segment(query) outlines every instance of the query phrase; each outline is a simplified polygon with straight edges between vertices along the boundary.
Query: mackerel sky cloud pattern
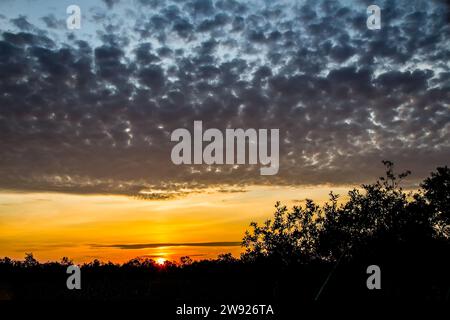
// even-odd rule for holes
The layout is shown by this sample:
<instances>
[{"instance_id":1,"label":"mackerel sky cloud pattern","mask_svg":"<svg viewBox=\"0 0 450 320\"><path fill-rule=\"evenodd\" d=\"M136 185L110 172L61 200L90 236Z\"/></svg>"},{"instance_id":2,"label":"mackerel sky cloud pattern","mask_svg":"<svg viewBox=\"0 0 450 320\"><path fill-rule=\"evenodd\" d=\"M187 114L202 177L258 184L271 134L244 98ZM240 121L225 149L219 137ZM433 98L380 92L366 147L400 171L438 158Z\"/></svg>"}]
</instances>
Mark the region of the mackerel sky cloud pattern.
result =
<instances>
[{"instance_id":1,"label":"mackerel sky cloud pattern","mask_svg":"<svg viewBox=\"0 0 450 320\"><path fill-rule=\"evenodd\" d=\"M9 190L123 194L134 195L142 191L200 189L207 186L257 184L287 185L333 183L340 184L359 183L378 174L381 159L389 159L412 171L417 179L427 175L435 166L444 164L450 158L450 39L449 8L444 1L407 1L394 7L380 1L382 25L380 30L368 30L366 25L368 1L324 1L150 0L130 1L106 0L102 3L79 2L83 16L81 30L66 30L66 3L50 0L40 11L31 0L29 12L15 12L13 1L2 1L0 7L0 188ZM192 128L193 120L201 120L206 128L280 128L280 170L276 176L262 177L256 165L225 166L175 166L170 159L171 148L170 133L177 128Z\"/></svg>"}]
</instances>

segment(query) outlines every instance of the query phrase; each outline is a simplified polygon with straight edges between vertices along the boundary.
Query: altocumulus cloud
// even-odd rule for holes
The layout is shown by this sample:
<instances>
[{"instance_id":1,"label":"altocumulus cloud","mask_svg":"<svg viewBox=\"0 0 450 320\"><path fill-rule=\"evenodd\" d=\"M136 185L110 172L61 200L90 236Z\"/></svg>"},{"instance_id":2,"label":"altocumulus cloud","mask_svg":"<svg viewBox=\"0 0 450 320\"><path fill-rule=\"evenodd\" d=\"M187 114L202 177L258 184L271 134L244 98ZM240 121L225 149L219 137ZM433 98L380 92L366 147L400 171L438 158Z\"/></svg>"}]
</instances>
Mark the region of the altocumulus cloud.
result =
<instances>
[{"instance_id":1,"label":"altocumulus cloud","mask_svg":"<svg viewBox=\"0 0 450 320\"><path fill-rule=\"evenodd\" d=\"M382 10L382 29L373 32L365 27L367 1L326 1L196 0L192 1L160 0L119 1L110 0L82 7L84 18L81 30L70 32L64 28L65 7L56 12L37 12L12 16L7 9L1 18L0 68L0 189L124 194L131 195L150 189L151 198L165 198L152 190L177 190L215 185L275 184L286 185L328 183L357 183L378 174L380 159L391 159L412 170L418 178L450 158L449 132L450 128L450 54L448 8L443 1L397 1L394 6L388 1L379 3ZM208 128L280 128L280 170L277 176L259 176L259 166L174 166L170 160L170 133L177 128L191 128L194 120L201 120Z\"/></svg>"}]
</instances>

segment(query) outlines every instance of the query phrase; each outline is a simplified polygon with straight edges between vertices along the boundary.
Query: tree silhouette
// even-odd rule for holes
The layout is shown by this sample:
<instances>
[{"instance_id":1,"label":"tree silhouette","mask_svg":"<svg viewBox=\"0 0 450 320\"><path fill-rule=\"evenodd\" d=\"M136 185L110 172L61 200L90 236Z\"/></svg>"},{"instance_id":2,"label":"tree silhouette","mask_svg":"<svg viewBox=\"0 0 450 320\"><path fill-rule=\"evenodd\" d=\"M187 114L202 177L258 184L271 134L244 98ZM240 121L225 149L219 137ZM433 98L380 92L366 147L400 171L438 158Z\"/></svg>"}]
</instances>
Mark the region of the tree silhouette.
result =
<instances>
[{"instance_id":1,"label":"tree silhouette","mask_svg":"<svg viewBox=\"0 0 450 320\"><path fill-rule=\"evenodd\" d=\"M410 172L395 174L393 162L382 161L386 168L386 174L374 183L361 185L361 189L353 189L348 194L348 201L338 205L339 195L330 193L329 202L320 207L311 200L307 200L305 206L294 206L291 211L277 201L273 219L268 220L262 225L252 222L250 231L246 231L242 244L245 249L242 259L249 260L268 258L284 263L297 262L305 262L320 258L329 261L337 260L341 255L352 256L369 249L380 251L393 243L427 241L444 235L448 237L449 223L450 171L447 167L441 168L422 184L423 190L415 194L407 193L401 188L401 182Z\"/></svg>"},{"instance_id":2,"label":"tree silhouette","mask_svg":"<svg viewBox=\"0 0 450 320\"><path fill-rule=\"evenodd\" d=\"M274 218L268 220L261 226L254 222L251 223L252 231L246 231L242 243L246 250L242 257L245 260L252 261L268 257L286 264L295 261L299 261L306 262L316 257L316 244L321 226L321 210L313 201L308 199L306 203L305 207L298 206L294 206L291 212L278 201L275 206L276 210L274 214Z\"/></svg>"},{"instance_id":3,"label":"tree silhouette","mask_svg":"<svg viewBox=\"0 0 450 320\"><path fill-rule=\"evenodd\" d=\"M424 180L421 186L423 190L423 194L426 202L432 209L436 216L438 228L444 237L449 238L450 236L450 169L446 166L444 167L437 168L436 172L432 172L430 177Z\"/></svg>"},{"instance_id":4,"label":"tree silhouette","mask_svg":"<svg viewBox=\"0 0 450 320\"><path fill-rule=\"evenodd\" d=\"M188 256L184 256L180 258L180 264L184 266L187 266L192 264L193 262L193 260Z\"/></svg>"},{"instance_id":5,"label":"tree silhouette","mask_svg":"<svg viewBox=\"0 0 450 320\"><path fill-rule=\"evenodd\" d=\"M32 253L26 253L25 255L24 266L27 267L34 267L38 265L39 264L37 260L34 257Z\"/></svg>"}]
</instances>

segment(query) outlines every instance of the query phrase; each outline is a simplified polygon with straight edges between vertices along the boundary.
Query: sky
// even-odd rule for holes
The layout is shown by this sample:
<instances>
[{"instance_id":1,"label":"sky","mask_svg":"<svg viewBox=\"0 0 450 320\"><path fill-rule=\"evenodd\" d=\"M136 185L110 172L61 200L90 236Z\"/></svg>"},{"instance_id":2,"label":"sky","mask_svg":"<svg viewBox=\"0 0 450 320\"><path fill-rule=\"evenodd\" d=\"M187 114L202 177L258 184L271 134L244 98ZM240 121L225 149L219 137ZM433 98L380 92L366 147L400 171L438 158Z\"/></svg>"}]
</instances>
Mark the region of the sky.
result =
<instances>
[{"instance_id":1,"label":"sky","mask_svg":"<svg viewBox=\"0 0 450 320\"><path fill-rule=\"evenodd\" d=\"M323 203L330 189L342 194L353 187L382 175L381 159L395 161L399 170L412 170L407 182L411 188L438 166L446 165L450 156L450 13L445 1L379 1L149 0L66 1L2 0L0 8L0 256L23 257L24 252L33 251L38 259L55 260L65 255L80 261L99 259L121 261L140 255L177 258L184 253L197 257L211 257L221 252L239 253L239 242L250 221L268 218L277 199L293 205L309 197ZM169 137L176 128L192 129L194 120L201 120L206 128L276 128L280 130L280 169L275 176L261 176L258 165L173 165L170 156L174 144ZM366 27L367 7L375 3L381 8L381 29L372 31ZM81 8L81 29L68 31L66 7L71 3Z\"/></svg>"}]
</instances>

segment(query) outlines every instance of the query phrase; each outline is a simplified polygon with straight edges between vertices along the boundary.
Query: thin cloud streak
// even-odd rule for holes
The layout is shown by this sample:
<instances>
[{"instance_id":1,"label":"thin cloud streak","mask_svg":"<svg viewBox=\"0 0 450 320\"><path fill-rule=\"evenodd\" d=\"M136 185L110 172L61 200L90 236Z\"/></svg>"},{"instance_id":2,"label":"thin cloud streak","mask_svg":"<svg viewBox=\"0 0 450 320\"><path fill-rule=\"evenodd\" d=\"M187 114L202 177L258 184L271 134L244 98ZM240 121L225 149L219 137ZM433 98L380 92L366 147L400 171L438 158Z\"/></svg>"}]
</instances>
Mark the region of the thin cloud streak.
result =
<instances>
[{"instance_id":1,"label":"thin cloud streak","mask_svg":"<svg viewBox=\"0 0 450 320\"><path fill-rule=\"evenodd\" d=\"M161 243L139 244L114 244L110 245L92 244L91 245L92 248L108 248L131 249L148 249L152 248L173 247L178 247L182 246L191 247L236 247L241 245L241 242L203 242L201 243Z\"/></svg>"}]
</instances>

